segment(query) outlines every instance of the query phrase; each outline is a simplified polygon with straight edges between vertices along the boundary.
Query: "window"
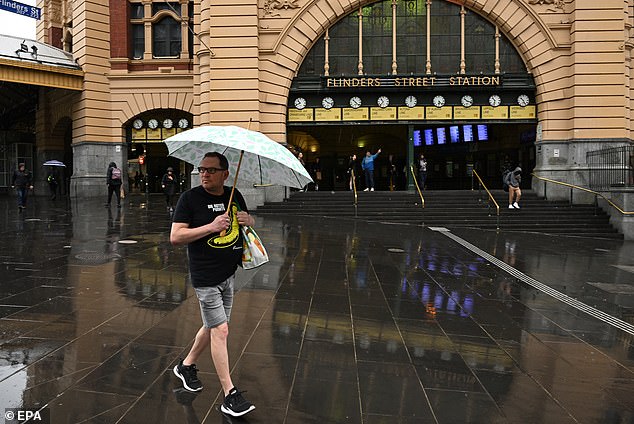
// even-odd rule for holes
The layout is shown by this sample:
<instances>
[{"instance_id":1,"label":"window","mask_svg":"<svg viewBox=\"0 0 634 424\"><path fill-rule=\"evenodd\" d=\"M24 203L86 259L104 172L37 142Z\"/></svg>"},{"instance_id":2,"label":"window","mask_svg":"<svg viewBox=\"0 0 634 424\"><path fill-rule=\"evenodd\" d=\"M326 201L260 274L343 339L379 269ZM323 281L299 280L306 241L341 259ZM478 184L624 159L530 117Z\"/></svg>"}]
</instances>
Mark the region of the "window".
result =
<instances>
[{"instance_id":1,"label":"window","mask_svg":"<svg viewBox=\"0 0 634 424\"><path fill-rule=\"evenodd\" d=\"M151 58L180 58L181 52L185 51L189 53L189 58L193 58L193 36L192 32L193 26L193 1L189 1L186 9L177 1L166 2L162 1L155 1L148 5L139 0L130 0L130 7L130 58L139 60L144 58L146 54L151 53ZM187 23L189 30L188 36L183 39L182 34L182 21ZM145 29L151 25L151 33L147 35ZM146 44L151 51L146 51ZM146 35L152 38L148 41Z\"/></svg>"},{"instance_id":2,"label":"window","mask_svg":"<svg viewBox=\"0 0 634 424\"><path fill-rule=\"evenodd\" d=\"M154 57L177 57L180 55L181 47L181 28L179 23L174 19L170 17L166 17L152 25L152 38L153 44L152 49Z\"/></svg>"}]
</instances>

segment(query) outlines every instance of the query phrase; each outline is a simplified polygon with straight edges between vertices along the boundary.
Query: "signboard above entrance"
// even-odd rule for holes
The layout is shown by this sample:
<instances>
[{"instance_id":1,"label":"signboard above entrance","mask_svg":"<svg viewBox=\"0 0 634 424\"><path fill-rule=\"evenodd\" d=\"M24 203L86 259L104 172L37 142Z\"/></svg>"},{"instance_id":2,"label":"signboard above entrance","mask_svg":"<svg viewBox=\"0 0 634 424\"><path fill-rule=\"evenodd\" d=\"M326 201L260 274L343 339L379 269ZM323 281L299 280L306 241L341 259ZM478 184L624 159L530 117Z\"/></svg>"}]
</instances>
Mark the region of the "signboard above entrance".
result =
<instances>
[{"instance_id":1,"label":"signboard above entrance","mask_svg":"<svg viewBox=\"0 0 634 424\"><path fill-rule=\"evenodd\" d=\"M502 86L502 75L485 75L471 76L463 75L441 76L424 75L422 76L383 76L335 77L322 77L322 87L330 89L347 88L351 88L404 87L479 87Z\"/></svg>"}]
</instances>

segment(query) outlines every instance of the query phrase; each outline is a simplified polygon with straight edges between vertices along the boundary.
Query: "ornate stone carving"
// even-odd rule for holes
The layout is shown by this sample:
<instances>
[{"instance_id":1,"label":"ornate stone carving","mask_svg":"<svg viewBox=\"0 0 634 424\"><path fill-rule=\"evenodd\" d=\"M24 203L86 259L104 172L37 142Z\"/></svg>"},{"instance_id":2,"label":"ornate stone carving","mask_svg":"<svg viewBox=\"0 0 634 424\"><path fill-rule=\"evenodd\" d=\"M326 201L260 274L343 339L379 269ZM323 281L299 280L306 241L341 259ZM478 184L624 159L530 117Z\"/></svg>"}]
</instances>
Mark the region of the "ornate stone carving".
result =
<instances>
[{"instance_id":1,"label":"ornate stone carving","mask_svg":"<svg viewBox=\"0 0 634 424\"><path fill-rule=\"evenodd\" d=\"M534 5L553 5L558 9L564 9L565 0L528 0L528 3Z\"/></svg>"},{"instance_id":2,"label":"ornate stone carving","mask_svg":"<svg viewBox=\"0 0 634 424\"><path fill-rule=\"evenodd\" d=\"M296 9L301 7L297 4L299 0L265 0L263 7L265 16L280 16L279 13L273 13L277 10L281 10Z\"/></svg>"}]
</instances>

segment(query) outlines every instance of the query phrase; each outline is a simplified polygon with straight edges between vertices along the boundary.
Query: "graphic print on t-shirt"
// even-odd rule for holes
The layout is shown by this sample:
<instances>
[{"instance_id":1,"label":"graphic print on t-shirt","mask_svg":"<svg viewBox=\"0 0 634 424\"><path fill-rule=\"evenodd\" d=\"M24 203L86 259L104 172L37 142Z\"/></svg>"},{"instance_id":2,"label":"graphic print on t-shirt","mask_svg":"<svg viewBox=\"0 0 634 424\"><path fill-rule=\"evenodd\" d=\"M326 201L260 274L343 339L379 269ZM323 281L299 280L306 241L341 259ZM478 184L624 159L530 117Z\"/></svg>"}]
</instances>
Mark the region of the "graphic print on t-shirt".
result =
<instances>
[{"instance_id":1,"label":"graphic print on t-shirt","mask_svg":"<svg viewBox=\"0 0 634 424\"><path fill-rule=\"evenodd\" d=\"M239 238L239 226L237 216L238 207L236 203L232 203L229 213L229 218L231 223L230 227L224 236L218 235L212 237L206 242L210 247L219 248L225 248L231 246L236 243Z\"/></svg>"}]
</instances>

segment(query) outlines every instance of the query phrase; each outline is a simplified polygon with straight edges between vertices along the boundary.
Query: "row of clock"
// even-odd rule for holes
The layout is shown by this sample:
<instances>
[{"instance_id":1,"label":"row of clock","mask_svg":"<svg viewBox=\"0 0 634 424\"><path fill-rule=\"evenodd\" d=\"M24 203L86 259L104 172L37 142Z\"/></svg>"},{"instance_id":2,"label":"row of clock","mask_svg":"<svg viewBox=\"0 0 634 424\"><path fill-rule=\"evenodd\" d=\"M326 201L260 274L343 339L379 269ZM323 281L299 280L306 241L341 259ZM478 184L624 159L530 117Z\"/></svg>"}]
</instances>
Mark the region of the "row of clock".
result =
<instances>
[{"instance_id":1,"label":"row of clock","mask_svg":"<svg viewBox=\"0 0 634 424\"><path fill-rule=\"evenodd\" d=\"M501 96L494 94L489 97L488 102L493 108L501 105L502 101ZM294 102L295 109L301 110L307 106L307 100L302 97L297 97ZM469 95L464 95L461 99L462 106L467 108L473 105L474 101L473 97ZM441 107L445 105L446 101L443 95L436 95L432 101L435 107ZM405 105L411 108L417 105L418 100L416 96L410 95L405 98ZM333 97L325 97L322 101L322 107L326 109L331 109L335 104ZM517 97L517 102L521 107L525 107L531 102L527 95L523 94ZM355 96L350 98L349 103L350 107L355 108L359 108L362 104L361 97ZM382 108L389 106L391 100L386 96L380 96L377 100L377 105Z\"/></svg>"},{"instance_id":2,"label":"row of clock","mask_svg":"<svg viewBox=\"0 0 634 424\"><path fill-rule=\"evenodd\" d=\"M162 128L170 129L174 127L174 122L171 118L167 118L162 121ZM179 119L177 124L178 128L185 129L189 127L189 121L185 118ZM151 119L147 121L147 127L151 129L155 129L159 127L159 121L156 119ZM144 127L144 122L140 119L135 119L132 124L135 129L140 129Z\"/></svg>"}]
</instances>

